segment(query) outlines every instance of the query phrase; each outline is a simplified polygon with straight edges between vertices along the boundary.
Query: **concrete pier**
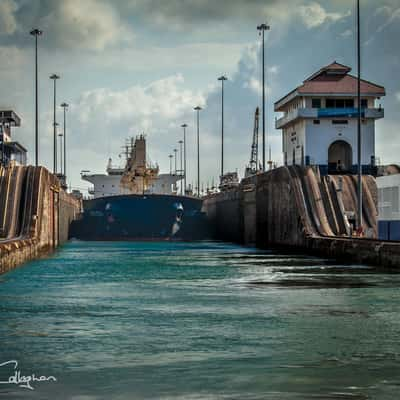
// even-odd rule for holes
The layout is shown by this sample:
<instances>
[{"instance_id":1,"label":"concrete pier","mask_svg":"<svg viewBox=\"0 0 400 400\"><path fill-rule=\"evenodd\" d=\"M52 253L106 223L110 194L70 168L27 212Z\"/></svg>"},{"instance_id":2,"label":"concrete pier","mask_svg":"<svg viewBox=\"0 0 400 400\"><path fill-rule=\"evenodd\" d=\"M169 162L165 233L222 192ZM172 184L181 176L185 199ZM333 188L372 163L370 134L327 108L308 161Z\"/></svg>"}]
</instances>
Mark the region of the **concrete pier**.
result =
<instances>
[{"instance_id":1,"label":"concrete pier","mask_svg":"<svg viewBox=\"0 0 400 400\"><path fill-rule=\"evenodd\" d=\"M253 245L261 248L278 247L352 261L359 263L366 263L386 267L400 267L400 243L376 241L377 233L377 190L375 180L372 176L363 176L363 227L369 239L355 238L351 236L351 217L355 214L357 197L356 178L350 175L320 176L318 170L311 167L290 166L282 167L244 179L238 188L207 197L204 202L204 208L216 239L231 241L247 245Z\"/></svg>"},{"instance_id":2,"label":"concrete pier","mask_svg":"<svg viewBox=\"0 0 400 400\"><path fill-rule=\"evenodd\" d=\"M60 188L60 184L57 178L43 167L23 166L11 166L6 168L0 168L0 273L6 272L24 262L49 253L68 239L68 232L71 221L75 219L80 210L80 202Z\"/></svg>"}]
</instances>

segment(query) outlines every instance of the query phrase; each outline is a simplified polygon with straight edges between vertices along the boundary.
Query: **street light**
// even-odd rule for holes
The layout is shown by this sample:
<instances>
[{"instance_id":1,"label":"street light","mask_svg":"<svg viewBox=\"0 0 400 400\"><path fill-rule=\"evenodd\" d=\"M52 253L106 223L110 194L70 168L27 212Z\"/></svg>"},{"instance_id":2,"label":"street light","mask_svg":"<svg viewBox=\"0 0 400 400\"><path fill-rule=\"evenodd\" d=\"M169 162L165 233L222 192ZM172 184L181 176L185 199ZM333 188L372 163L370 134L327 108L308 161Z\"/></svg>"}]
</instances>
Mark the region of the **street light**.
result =
<instances>
[{"instance_id":1,"label":"street light","mask_svg":"<svg viewBox=\"0 0 400 400\"><path fill-rule=\"evenodd\" d=\"M181 126L183 129L184 137L183 142L184 140L184 146L183 144L184 150L183 148L184 152L184 195L186 192L186 179L187 175L186 170L187 170L186 161L186 129L188 125L186 124L182 124Z\"/></svg>"},{"instance_id":2,"label":"street light","mask_svg":"<svg viewBox=\"0 0 400 400\"><path fill-rule=\"evenodd\" d=\"M60 105L63 109L63 121L64 125L63 130L64 140L63 144L64 156L64 165L63 170L65 183L66 181L66 112L69 106L67 103L64 102Z\"/></svg>"},{"instance_id":3,"label":"street light","mask_svg":"<svg viewBox=\"0 0 400 400\"><path fill-rule=\"evenodd\" d=\"M56 74L52 74L49 78L53 80L53 89L54 93L53 106L53 150L54 154L53 165L53 173L56 174L57 172L57 143L56 122L56 81L61 77Z\"/></svg>"},{"instance_id":4,"label":"street light","mask_svg":"<svg viewBox=\"0 0 400 400\"><path fill-rule=\"evenodd\" d=\"M38 164L38 36L40 36L44 33L41 30L37 29L33 29L30 33L31 35L35 37L35 165L37 168Z\"/></svg>"},{"instance_id":5,"label":"street light","mask_svg":"<svg viewBox=\"0 0 400 400\"><path fill-rule=\"evenodd\" d=\"M182 156L182 148L183 142L182 140L178 140L180 141L178 142L180 146L180 177L181 177L183 173ZM185 194L183 192L183 188L182 181L181 182L181 195Z\"/></svg>"},{"instance_id":6,"label":"street light","mask_svg":"<svg viewBox=\"0 0 400 400\"><path fill-rule=\"evenodd\" d=\"M200 197L200 156L199 151L200 153L199 138L199 111L203 109L199 106L198 106L193 109L197 112L197 196Z\"/></svg>"},{"instance_id":7,"label":"street light","mask_svg":"<svg viewBox=\"0 0 400 400\"><path fill-rule=\"evenodd\" d=\"M174 163L175 171L175 175L177 175L177 151L178 151L176 148L172 151L174 151Z\"/></svg>"},{"instance_id":8,"label":"street light","mask_svg":"<svg viewBox=\"0 0 400 400\"><path fill-rule=\"evenodd\" d=\"M168 156L170 160L170 175L172 175L172 159L173 155L171 154Z\"/></svg>"},{"instance_id":9,"label":"street light","mask_svg":"<svg viewBox=\"0 0 400 400\"><path fill-rule=\"evenodd\" d=\"M362 205L362 158L361 151L362 147L361 139L362 141L361 130L361 64L361 57L360 34L360 4L359 0L357 0L357 65L357 104L358 109L357 122L357 163L358 161L357 172L358 189L357 198L357 226L359 233L361 233L363 224Z\"/></svg>"},{"instance_id":10,"label":"street light","mask_svg":"<svg viewBox=\"0 0 400 400\"><path fill-rule=\"evenodd\" d=\"M262 106L263 112L262 116L263 124L263 132L262 136L263 140L262 156L263 164L263 171L265 171L265 116L265 48L264 43L265 43L264 39L265 33L266 30L270 30L270 26L268 26L268 25L264 23L258 26L257 25L257 30L260 30L259 34L262 35Z\"/></svg>"},{"instance_id":11,"label":"street light","mask_svg":"<svg viewBox=\"0 0 400 400\"><path fill-rule=\"evenodd\" d=\"M217 79L222 82L221 83L222 94L221 99L221 180L224 173L224 83L227 79L227 77L226 76L222 76Z\"/></svg>"},{"instance_id":12,"label":"street light","mask_svg":"<svg viewBox=\"0 0 400 400\"><path fill-rule=\"evenodd\" d=\"M59 134L58 135L59 139L60 153L60 175L63 175L63 153L62 149L63 141L62 142L63 134L61 133Z\"/></svg>"}]
</instances>

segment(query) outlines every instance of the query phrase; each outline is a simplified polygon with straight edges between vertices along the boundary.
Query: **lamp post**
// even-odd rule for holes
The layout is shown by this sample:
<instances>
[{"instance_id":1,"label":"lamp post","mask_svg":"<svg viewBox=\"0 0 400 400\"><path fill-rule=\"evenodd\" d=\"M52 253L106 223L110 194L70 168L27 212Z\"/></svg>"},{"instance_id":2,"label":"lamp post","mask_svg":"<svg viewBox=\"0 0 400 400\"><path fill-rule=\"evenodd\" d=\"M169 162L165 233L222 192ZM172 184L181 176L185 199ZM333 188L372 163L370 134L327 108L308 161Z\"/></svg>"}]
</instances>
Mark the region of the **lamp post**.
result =
<instances>
[{"instance_id":1,"label":"lamp post","mask_svg":"<svg viewBox=\"0 0 400 400\"><path fill-rule=\"evenodd\" d=\"M61 77L56 74L52 74L49 78L53 80L53 88L54 94L53 92L54 97L53 98L53 151L54 155L53 162L53 173L56 174L57 172L57 143L56 122L56 81Z\"/></svg>"},{"instance_id":2,"label":"lamp post","mask_svg":"<svg viewBox=\"0 0 400 400\"><path fill-rule=\"evenodd\" d=\"M178 150L176 148L172 151L174 151L174 165L175 175L177 175L177 152Z\"/></svg>"},{"instance_id":3,"label":"lamp post","mask_svg":"<svg viewBox=\"0 0 400 400\"><path fill-rule=\"evenodd\" d=\"M59 139L60 155L60 175L63 175L63 142L63 134L61 133L58 134Z\"/></svg>"},{"instance_id":4,"label":"lamp post","mask_svg":"<svg viewBox=\"0 0 400 400\"><path fill-rule=\"evenodd\" d=\"M38 164L38 36L40 36L44 33L41 30L37 29L33 29L30 33L31 35L35 37L35 165L37 168Z\"/></svg>"},{"instance_id":5,"label":"lamp post","mask_svg":"<svg viewBox=\"0 0 400 400\"><path fill-rule=\"evenodd\" d=\"M258 26L257 27L257 31L258 29L261 36L262 34L262 104L263 114L262 112L263 129L262 136L263 140L262 153L263 167L263 171L265 171L265 116L265 41L264 39L266 30L270 30L270 26L268 26L268 25L264 23Z\"/></svg>"},{"instance_id":6,"label":"lamp post","mask_svg":"<svg viewBox=\"0 0 400 400\"><path fill-rule=\"evenodd\" d=\"M69 106L67 103L64 102L60 105L63 109L63 133L64 137L63 142L63 151L64 155L63 164L63 172L65 181L66 183L66 112Z\"/></svg>"},{"instance_id":7,"label":"lamp post","mask_svg":"<svg viewBox=\"0 0 400 400\"><path fill-rule=\"evenodd\" d=\"M222 89L221 98L221 180L224 173L224 83L227 79L227 77L226 76L222 76L217 79L222 82L221 83L221 91Z\"/></svg>"},{"instance_id":8,"label":"lamp post","mask_svg":"<svg viewBox=\"0 0 400 400\"><path fill-rule=\"evenodd\" d=\"M178 140L180 141L178 142L180 147L180 175L181 177L183 173L182 156L182 148L183 142L182 140ZM181 195L183 195L183 185L181 180L181 186L180 184L181 190Z\"/></svg>"},{"instance_id":9,"label":"lamp post","mask_svg":"<svg viewBox=\"0 0 400 400\"><path fill-rule=\"evenodd\" d=\"M186 192L186 179L187 175L186 170L187 170L186 161L186 132L187 124L182 124L181 126L183 129L184 136L183 140L184 144L183 143L184 161L184 166L183 164L184 170L184 192L183 194L187 193Z\"/></svg>"},{"instance_id":10,"label":"lamp post","mask_svg":"<svg viewBox=\"0 0 400 400\"><path fill-rule=\"evenodd\" d=\"M357 101L358 105L357 132L357 158L358 164L357 168L358 188L358 192L357 223L357 227L360 232L362 231L362 226L363 222L362 217L362 161L361 150L362 146L361 141L361 92L361 66L360 33L360 4L359 0L357 0Z\"/></svg>"},{"instance_id":11,"label":"lamp post","mask_svg":"<svg viewBox=\"0 0 400 400\"><path fill-rule=\"evenodd\" d=\"M174 151L174 168L175 166L174 171L175 171L174 173L177 178L177 150L176 148L172 151ZM177 193L177 181L175 180L174 188L175 192L176 195Z\"/></svg>"},{"instance_id":12,"label":"lamp post","mask_svg":"<svg viewBox=\"0 0 400 400\"><path fill-rule=\"evenodd\" d=\"M171 154L168 156L170 160L170 175L172 175L172 159L173 155Z\"/></svg>"},{"instance_id":13,"label":"lamp post","mask_svg":"<svg viewBox=\"0 0 400 400\"><path fill-rule=\"evenodd\" d=\"M197 112L197 196L200 197L200 156L199 135L199 111L203 109L199 106L198 106L193 109Z\"/></svg>"}]
</instances>

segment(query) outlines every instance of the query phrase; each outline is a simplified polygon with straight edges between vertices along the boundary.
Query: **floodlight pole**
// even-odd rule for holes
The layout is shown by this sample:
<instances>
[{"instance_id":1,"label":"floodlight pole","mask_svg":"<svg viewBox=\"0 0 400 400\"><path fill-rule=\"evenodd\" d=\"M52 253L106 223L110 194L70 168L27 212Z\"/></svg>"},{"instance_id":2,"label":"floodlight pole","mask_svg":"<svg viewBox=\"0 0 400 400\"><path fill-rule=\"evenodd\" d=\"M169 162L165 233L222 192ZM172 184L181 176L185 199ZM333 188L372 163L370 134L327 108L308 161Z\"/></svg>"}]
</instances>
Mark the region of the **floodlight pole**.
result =
<instances>
[{"instance_id":1,"label":"floodlight pole","mask_svg":"<svg viewBox=\"0 0 400 400\"><path fill-rule=\"evenodd\" d=\"M56 122L56 81L61 77L56 74L52 74L49 78L53 80L53 92L54 90L53 97L53 151L54 155L53 162L53 173L57 175L57 143Z\"/></svg>"},{"instance_id":2,"label":"floodlight pole","mask_svg":"<svg viewBox=\"0 0 400 400\"><path fill-rule=\"evenodd\" d=\"M40 36L44 33L41 30L37 29L33 29L30 33L31 35L35 37L35 165L37 168L38 164L38 147L39 149L38 140L38 105L38 36Z\"/></svg>"},{"instance_id":3,"label":"floodlight pole","mask_svg":"<svg viewBox=\"0 0 400 400\"><path fill-rule=\"evenodd\" d=\"M180 152L180 177L182 177L183 173L183 160L182 149L183 141L181 140L179 140ZM181 185L180 183L181 191L181 195L185 194L184 193L183 188L183 183L181 178Z\"/></svg>"},{"instance_id":4,"label":"floodlight pole","mask_svg":"<svg viewBox=\"0 0 400 400\"><path fill-rule=\"evenodd\" d=\"M63 102L61 105L61 106L63 109L63 122L64 124L63 129L63 133L64 137L63 139L63 143L64 161L63 159L64 165L63 171L65 182L66 184L66 141L67 143L66 136L66 112L69 106L67 103Z\"/></svg>"},{"instance_id":5,"label":"floodlight pole","mask_svg":"<svg viewBox=\"0 0 400 400\"><path fill-rule=\"evenodd\" d=\"M184 150L183 148L184 154L184 192L183 194L187 193L186 192L186 180L187 174L186 169L187 171L186 158L186 132L187 124L182 124L181 127L183 128L184 138L183 137L184 146L183 144Z\"/></svg>"},{"instance_id":6,"label":"floodlight pole","mask_svg":"<svg viewBox=\"0 0 400 400\"><path fill-rule=\"evenodd\" d=\"M262 158L263 162L262 163L263 171L265 171L266 162L265 159L265 146L266 142L265 133L265 32L266 30L270 30L270 26L264 23L258 26L257 25L257 30L259 30L261 35L262 35L262 109L263 111L262 116L263 126L262 137L263 141L262 148Z\"/></svg>"},{"instance_id":7,"label":"floodlight pole","mask_svg":"<svg viewBox=\"0 0 400 400\"><path fill-rule=\"evenodd\" d=\"M227 77L225 76L221 76L217 79L222 82L221 83L221 180L224 174L224 83L227 79Z\"/></svg>"},{"instance_id":8,"label":"floodlight pole","mask_svg":"<svg viewBox=\"0 0 400 400\"><path fill-rule=\"evenodd\" d=\"M197 112L197 196L200 197L200 154L199 156L200 151L199 140L200 140L199 127L199 111L203 109L199 106L198 106L193 109Z\"/></svg>"},{"instance_id":9,"label":"floodlight pole","mask_svg":"<svg viewBox=\"0 0 400 400\"><path fill-rule=\"evenodd\" d=\"M358 164L357 168L358 188L357 223L357 227L360 233L362 230L363 223L362 212L362 148L361 125L361 66L360 31L360 4L359 0L357 0L357 71L357 101L358 105L357 132L357 158Z\"/></svg>"}]
</instances>

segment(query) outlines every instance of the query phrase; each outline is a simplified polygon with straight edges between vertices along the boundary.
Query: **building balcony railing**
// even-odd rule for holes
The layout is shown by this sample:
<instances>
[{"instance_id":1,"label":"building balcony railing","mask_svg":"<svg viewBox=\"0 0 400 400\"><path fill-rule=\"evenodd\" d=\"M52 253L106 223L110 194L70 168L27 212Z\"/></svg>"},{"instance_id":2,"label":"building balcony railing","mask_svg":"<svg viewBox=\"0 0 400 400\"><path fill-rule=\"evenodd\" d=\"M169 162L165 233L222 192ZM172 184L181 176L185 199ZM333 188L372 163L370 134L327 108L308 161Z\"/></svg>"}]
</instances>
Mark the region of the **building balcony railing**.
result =
<instances>
[{"instance_id":1,"label":"building balcony railing","mask_svg":"<svg viewBox=\"0 0 400 400\"><path fill-rule=\"evenodd\" d=\"M299 108L288 113L284 116L276 120L276 129L282 129L288 124L300 118L308 119L331 118L357 118L358 114L358 108ZM371 119L379 119L384 117L384 112L383 108L364 108L361 113L362 118Z\"/></svg>"}]
</instances>

